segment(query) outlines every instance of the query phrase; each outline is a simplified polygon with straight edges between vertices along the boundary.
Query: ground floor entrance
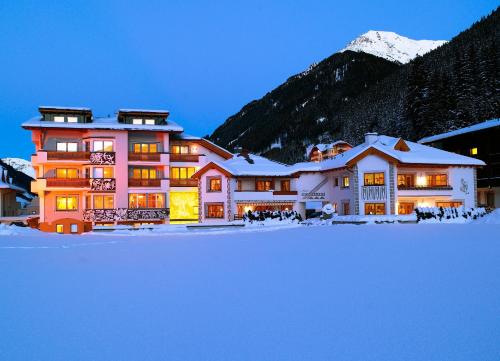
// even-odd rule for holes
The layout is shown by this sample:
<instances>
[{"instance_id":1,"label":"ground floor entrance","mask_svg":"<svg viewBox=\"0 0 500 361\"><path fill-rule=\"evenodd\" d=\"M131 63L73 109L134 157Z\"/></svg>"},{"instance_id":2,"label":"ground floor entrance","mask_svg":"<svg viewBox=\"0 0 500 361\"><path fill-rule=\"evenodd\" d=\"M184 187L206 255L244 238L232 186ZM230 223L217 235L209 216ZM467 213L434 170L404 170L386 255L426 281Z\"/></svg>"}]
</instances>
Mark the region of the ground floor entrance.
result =
<instances>
[{"instance_id":1,"label":"ground floor entrance","mask_svg":"<svg viewBox=\"0 0 500 361\"><path fill-rule=\"evenodd\" d=\"M199 201L198 192L194 191L182 192L184 191L171 191L170 194L169 204L170 206L170 223L173 224L198 223L199 219Z\"/></svg>"}]
</instances>

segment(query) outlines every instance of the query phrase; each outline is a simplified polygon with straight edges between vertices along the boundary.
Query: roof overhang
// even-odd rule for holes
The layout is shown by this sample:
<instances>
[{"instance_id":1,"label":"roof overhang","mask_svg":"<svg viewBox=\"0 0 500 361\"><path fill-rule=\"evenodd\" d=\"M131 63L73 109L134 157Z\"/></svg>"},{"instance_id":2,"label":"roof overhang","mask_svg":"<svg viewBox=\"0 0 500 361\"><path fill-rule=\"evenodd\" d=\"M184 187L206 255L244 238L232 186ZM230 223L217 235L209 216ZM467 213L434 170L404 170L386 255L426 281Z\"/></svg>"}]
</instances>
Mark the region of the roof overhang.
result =
<instances>
[{"instance_id":1,"label":"roof overhang","mask_svg":"<svg viewBox=\"0 0 500 361\"><path fill-rule=\"evenodd\" d=\"M230 178L234 175L228 170L224 168L218 164L214 162L210 162L204 166L192 175L192 178L199 179L205 173L210 170L216 170L223 174L224 175Z\"/></svg>"}]
</instances>

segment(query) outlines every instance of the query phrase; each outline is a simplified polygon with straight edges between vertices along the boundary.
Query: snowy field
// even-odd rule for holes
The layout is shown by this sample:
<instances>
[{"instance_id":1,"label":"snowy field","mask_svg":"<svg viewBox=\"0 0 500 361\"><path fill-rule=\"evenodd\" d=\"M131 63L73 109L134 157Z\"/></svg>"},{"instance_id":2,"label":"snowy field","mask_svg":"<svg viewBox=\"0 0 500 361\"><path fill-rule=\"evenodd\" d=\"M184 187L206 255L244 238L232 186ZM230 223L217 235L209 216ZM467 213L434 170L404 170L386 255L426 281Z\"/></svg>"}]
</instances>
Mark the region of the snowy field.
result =
<instances>
[{"instance_id":1,"label":"snowy field","mask_svg":"<svg viewBox=\"0 0 500 361\"><path fill-rule=\"evenodd\" d=\"M409 360L422 361L465 360L500 361L500 223L483 219L470 224L370 225L302 226L218 232L173 232L169 234L138 233L137 237L115 234L76 236L41 235L36 231L0 236L0 360L180 360L184 361L287 360Z\"/></svg>"}]
</instances>

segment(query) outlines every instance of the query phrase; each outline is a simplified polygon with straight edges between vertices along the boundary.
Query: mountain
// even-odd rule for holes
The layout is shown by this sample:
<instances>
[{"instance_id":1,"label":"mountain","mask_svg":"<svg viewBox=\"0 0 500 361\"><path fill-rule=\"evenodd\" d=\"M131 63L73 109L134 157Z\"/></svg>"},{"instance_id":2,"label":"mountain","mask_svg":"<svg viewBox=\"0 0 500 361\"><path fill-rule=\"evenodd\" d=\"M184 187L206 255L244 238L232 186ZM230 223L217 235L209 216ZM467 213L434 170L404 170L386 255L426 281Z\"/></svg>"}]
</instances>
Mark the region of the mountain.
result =
<instances>
[{"instance_id":1,"label":"mountain","mask_svg":"<svg viewBox=\"0 0 500 361\"><path fill-rule=\"evenodd\" d=\"M35 178L35 172L30 162L24 159L18 158L3 158L2 161L11 166L16 170L20 171L29 176L32 178Z\"/></svg>"},{"instance_id":2,"label":"mountain","mask_svg":"<svg viewBox=\"0 0 500 361\"><path fill-rule=\"evenodd\" d=\"M498 7L488 16L483 18L445 44L404 64L402 53L409 55L423 51L415 46L410 54L408 46L381 53L377 56L361 51L353 51L346 48L297 75L293 76L260 99L252 101L218 127L209 138L229 150L239 146L279 161L289 163L303 160L306 145L342 139L353 144L359 143L366 132L372 131L416 141L425 136L459 128L489 119L500 117L500 47L497 43L500 38L500 11ZM401 39L390 44L396 47L409 42ZM376 46L364 46L372 52L381 48L379 41ZM387 37L379 33L381 41L386 44ZM399 59L386 60L389 55L394 58L396 53Z\"/></svg>"},{"instance_id":3,"label":"mountain","mask_svg":"<svg viewBox=\"0 0 500 361\"><path fill-rule=\"evenodd\" d=\"M440 40L436 41L430 40L414 40L397 34L393 32L379 31L369 31L351 42L343 49L339 52L348 51L363 52L404 64L407 63L416 57L421 56L445 44L448 41Z\"/></svg>"}]
</instances>

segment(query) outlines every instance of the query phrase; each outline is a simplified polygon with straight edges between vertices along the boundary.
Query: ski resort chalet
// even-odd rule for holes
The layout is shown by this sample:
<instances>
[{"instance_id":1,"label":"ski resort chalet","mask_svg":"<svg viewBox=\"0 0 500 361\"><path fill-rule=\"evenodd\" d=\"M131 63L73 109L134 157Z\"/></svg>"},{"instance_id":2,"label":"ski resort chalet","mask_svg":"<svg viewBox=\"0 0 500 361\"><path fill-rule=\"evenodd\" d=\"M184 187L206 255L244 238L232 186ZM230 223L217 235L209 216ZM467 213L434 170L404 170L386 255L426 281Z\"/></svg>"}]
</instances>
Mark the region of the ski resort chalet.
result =
<instances>
[{"instance_id":1,"label":"ski resort chalet","mask_svg":"<svg viewBox=\"0 0 500 361\"><path fill-rule=\"evenodd\" d=\"M347 149L320 161L284 165L244 151L235 155L204 139L186 135L182 127L168 119L169 112L159 110L120 109L115 117L103 118L94 117L90 108L40 107L40 115L24 123L23 127L31 131L36 150L31 160L37 177L31 189L39 195L40 205L39 228L44 231L64 233L79 233L101 226L177 223L213 223L237 220L250 210L296 210L304 217L308 202L331 203L340 215L410 214L416 206L471 207L476 206L476 169L485 165L484 161L396 138L371 133L366 135L364 143Z\"/></svg>"}]
</instances>

